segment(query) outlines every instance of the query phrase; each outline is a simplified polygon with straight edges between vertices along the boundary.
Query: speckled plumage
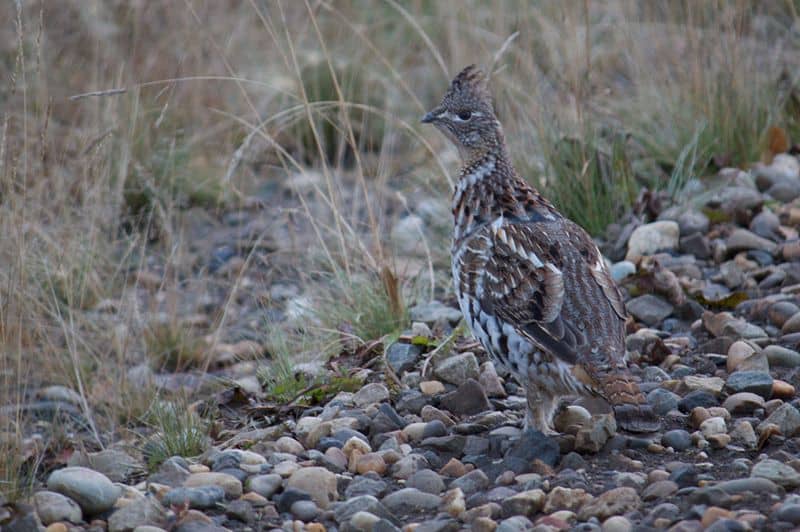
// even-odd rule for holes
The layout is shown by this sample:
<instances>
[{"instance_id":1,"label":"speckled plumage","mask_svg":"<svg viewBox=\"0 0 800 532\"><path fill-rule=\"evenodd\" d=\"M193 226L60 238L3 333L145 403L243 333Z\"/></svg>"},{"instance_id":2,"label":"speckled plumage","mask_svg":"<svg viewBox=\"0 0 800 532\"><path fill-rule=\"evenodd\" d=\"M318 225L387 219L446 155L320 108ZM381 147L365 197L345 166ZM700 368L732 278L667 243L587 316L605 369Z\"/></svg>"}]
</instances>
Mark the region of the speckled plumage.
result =
<instances>
[{"instance_id":1,"label":"speckled plumage","mask_svg":"<svg viewBox=\"0 0 800 532\"><path fill-rule=\"evenodd\" d=\"M472 65L456 76L440 105L426 115L422 121L435 124L458 148L464 163L453 197L454 233L452 245L452 271L455 291L462 311L472 331L493 358L508 368L526 388L528 399L527 426L552 433L552 417L558 400L564 396L601 395L613 406L620 427L634 431L656 430L658 422L626 366L624 340L625 309L622 298L596 245L581 227L561 215L545 198L518 176L509 159L501 126L495 116L483 73Z\"/></svg>"}]
</instances>

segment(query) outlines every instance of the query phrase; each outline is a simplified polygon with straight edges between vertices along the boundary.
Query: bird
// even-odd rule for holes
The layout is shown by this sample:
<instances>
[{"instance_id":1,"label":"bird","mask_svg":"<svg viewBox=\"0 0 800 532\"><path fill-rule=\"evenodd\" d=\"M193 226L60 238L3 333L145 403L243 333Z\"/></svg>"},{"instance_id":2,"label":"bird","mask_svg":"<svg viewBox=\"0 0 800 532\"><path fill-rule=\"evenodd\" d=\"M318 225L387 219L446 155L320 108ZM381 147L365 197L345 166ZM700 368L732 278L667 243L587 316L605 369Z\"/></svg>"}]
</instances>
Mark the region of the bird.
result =
<instances>
[{"instance_id":1,"label":"bird","mask_svg":"<svg viewBox=\"0 0 800 532\"><path fill-rule=\"evenodd\" d=\"M628 368L625 347L626 309L621 295L596 244L582 227L564 216L516 171L508 151L503 129L495 113L486 76L480 68L470 64L454 77L440 104L424 115L420 121L433 125L457 147L463 165L451 199L454 222L451 250L452 280L459 307L471 331L494 361L504 366L526 391L525 429L538 430L547 435L558 434L553 428L554 415L565 399L578 396L600 396L611 405L618 427L630 432L652 432L660 429L660 422Z\"/></svg>"}]
</instances>

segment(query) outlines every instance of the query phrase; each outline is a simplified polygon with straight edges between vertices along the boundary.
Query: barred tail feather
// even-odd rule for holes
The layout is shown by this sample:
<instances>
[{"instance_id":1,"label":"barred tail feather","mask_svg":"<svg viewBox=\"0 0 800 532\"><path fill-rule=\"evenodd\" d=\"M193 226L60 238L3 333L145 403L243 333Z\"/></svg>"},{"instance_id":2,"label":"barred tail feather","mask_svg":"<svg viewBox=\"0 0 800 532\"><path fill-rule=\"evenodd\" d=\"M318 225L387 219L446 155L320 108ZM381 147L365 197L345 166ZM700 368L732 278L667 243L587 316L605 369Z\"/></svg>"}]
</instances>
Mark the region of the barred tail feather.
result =
<instances>
[{"instance_id":1,"label":"barred tail feather","mask_svg":"<svg viewBox=\"0 0 800 532\"><path fill-rule=\"evenodd\" d=\"M614 411L617 425L624 430L637 433L658 431L661 427L661 421L656 415L639 388L638 384L626 376L614 375L605 377L601 381L604 396L610 403Z\"/></svg>"}]
</instances>

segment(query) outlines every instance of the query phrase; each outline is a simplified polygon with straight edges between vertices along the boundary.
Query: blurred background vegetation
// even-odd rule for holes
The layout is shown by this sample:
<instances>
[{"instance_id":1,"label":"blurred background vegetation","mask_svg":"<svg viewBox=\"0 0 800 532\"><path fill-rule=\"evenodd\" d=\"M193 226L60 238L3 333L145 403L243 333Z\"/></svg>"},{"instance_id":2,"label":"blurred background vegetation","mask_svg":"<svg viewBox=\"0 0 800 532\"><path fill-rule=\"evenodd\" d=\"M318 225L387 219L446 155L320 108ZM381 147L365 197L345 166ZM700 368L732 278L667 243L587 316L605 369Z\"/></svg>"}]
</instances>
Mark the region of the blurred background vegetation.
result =
<instances>
[{"instance_id":1,"label":"blurred background vegetation","mask_svg":"<svg viewBox=\"0 0 800 532\"><path fill-rule=\"evenodd\" d=\"M397 332L407 325L407 305L448 291L449 190L457 174L457 156L441 137L418 124L418 118L439 100L453 73L475 62L492 71L492 87L513 155L522 174L595 236L627 212L642 186L677 197L684 183L726 166L745 167L768 153L768 143L800 140L800 4L797 0L613 1L460 1L100 0L41 1L0 3L0 199L0 404L12 407L2 411L0 483L10 493L71 437L30 439L26 414L19 408L45 384L60 384L76 391L94 446L104 446L138 422L152 424L155 388L133 381L129 369L144 362L159 371L210 370L217 345L229 340L231 327L265 330L259 342L278 363L264 385L293 378L285 360L302 351L313 358L340 351L343 340L362 344ZM242 298L277 279L294 279L304 295L293 313L316 325L318 336L293 328L275 344L274 324L241 319ZM225 276L215 273L213 250L203 249L205 227L222 227L236 217L269 220L243 254L243 262ZM204 306L206 318L190 320L183 306L186 294L215 294L219 301ZM261 313L272 304L269 297L257 301ZM398 223L412 234L396 237Z\"/></svg>"}]
</instances>

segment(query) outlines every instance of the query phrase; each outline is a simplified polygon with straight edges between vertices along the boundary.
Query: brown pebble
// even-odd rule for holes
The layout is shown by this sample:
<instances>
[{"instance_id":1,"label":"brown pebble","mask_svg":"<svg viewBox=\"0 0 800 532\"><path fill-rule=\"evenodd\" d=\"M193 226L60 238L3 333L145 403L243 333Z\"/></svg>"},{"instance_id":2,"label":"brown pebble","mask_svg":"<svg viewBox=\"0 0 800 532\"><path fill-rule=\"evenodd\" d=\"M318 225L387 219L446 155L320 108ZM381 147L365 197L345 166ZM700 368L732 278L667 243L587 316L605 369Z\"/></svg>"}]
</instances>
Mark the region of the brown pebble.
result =
<instances>
[{"instance_id":1,"label":"brown pebble","mask_svg":"<svg viewBox=\"0 0 800 532\"><path fill-rule=\"evenodd\" d=\"M796 240L794 241L788 242L783 245L782 254L785 260L790 261L800 259L800 241Z\"/></svg>"},{"instance_id":2,"label":"brown pebble","mask_svg":"<svg viewBox=\"0 0 800 532\"><path fill-rule=\"evenodd\" d=\"M439 471L439 474L445 476L452 478L458 478L466 474L467 470L463 463L455 458L451 458Z\"/></svg>"},{"instance_id":3,"label":"brown pebble","mask_svg":"<svg viewBox=\"0 0 800 532\"><path fill-rule=\"evenodd\" d=\"M439 381L424 381L419 384L420 391L426 395L434 395L442 393L446 390L444 384Z\"/></svg>"},{"instance_id":4,"label":"brown pebble","mask_svg":"<svg viewBox=\"0 0 800 532\"><path fill-rule=\"evenodd\" d=\"M265 506L269 504L269 500L261 495L257 493L253 492L249 492L242 495L241 499L248 502L255 507L260 507Z\"/></svg>"},{"instance_id":5,"label":"brown pebble","mask_svg":"<svg viewBox=\"0 0 800 532\"><path fill-rule=\"evenodd\" d=\"M699 406L693 409L690 414L690 424L694 429L698 429L702 423L704 421L712 417L706 408Z\"/></svg>"},{"instance_id":6,"label":"brown pebble","mask_svg":"<svg viewBox=\"0 0 800 532\"><path fill-rule=\"evenodd\" d=\"M304 531L307 532L325 532L326 530L325 526L320 523L312 522L314 523L309 523L305 525Z\"/></svg>"},{"instance_id":7,"label":"brown pebble","mask_svg":"<svg viewBox=\"0 0 800 532\"><path fill-rule=\"evenodd\" d=\"M348 460L348 471L353 474L357 472L357 467L359 459L365 454L360 451L361 450L355 449L351 451Z\"/></svg>"},{"instance_id":8,"label":"brown pebble","mask_svg":"<svg viewBox=\"0 0 800 532\"><path fill-rule=\"evenodd\" d=\"M68 527L64 523L58 522L56 522L51 524L46 528L46 532L68 532Z\"/></svg>"},{"instance_id":9,"label":"brown pebble","mask_svg":"<svg viewBox=\"0 0 800 532\"><path fill-rule=\"evenodd\" d=\"M495 521L488 517L478 517L471 522L471 530L478 532L494 532L498 525Z\"/></svg>"},{"instance_id":10,"label":"brown pebble","mask_svg":"<svg viewBox=\"0 0 800 532\"><path fill-rule=\"evenodd\" d=\"M719 519L731 519L734 517L734 513L726 509L714 506L707 508L703 514L701 522L704 529L710 526Z\"/></svg>"},{"instance_id":11,"label":"brown pebble","mask_svg":"<svg viewBox=\"0 0 800 532\"><path fill-rule=\"evenodd\" d=\"M791 399L795 396L796 391L794 386L789 383L779 379L775 379L773 382L772 395L774 398Z\"/></svg>"},{"instance_id":12,"label":"brown pebble","mask_svg":"<svg viewBox=\"0 0 800 532\"><path fill-rule=\"evenodd\" d=\"M360 474L364 474L371 471L383 476L385 473L388 466L381 455L377 453L367 453L357 459L356 471Z\"/></svg>"},{"instance_id":13,"label":"brown pebble","mask_svg":"<svg viewBox=\"0 0 800 532\"><path fill-rule=\"evenodd\" d=\"M512 471L505 471L498 477L495 483L501 486L507 486L513 484L515 479L515 473Z\"/></svg>"}]
</instances>

